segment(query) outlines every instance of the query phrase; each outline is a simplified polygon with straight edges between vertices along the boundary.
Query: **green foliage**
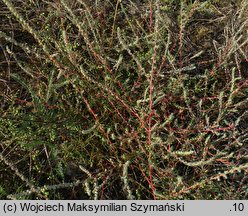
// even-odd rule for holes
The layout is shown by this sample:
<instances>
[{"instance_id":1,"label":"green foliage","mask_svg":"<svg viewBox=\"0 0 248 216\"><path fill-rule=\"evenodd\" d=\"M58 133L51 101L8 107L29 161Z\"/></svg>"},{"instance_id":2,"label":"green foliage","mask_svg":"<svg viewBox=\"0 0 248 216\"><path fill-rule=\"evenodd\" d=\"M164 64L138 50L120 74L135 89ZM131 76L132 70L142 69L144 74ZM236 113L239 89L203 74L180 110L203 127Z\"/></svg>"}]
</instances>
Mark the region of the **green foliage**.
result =
<instances>
[{"instance_id":1,"label":"green foliage","mask_svg":"<svg viewBox=\"0 0 248 216\"><path fill-rule=\"evenodd\" d=\"M247 6L244 1L238 2L231 8L219 1L182 1L159 0L143 3L139 1L97 1L77 0L72 4L67 0L55 2L40 1L18 2L7 0L1 0L0 23L0 58L3 70L0 74L0 116L0 164L1 178L9 181L1 181L0 197L11 199L243 199L247 198L247 134L247 80L242 74L240 63L246 56ZM13 29L6 28L5 23L13 23Z\"/></svg>"}]
</instances>

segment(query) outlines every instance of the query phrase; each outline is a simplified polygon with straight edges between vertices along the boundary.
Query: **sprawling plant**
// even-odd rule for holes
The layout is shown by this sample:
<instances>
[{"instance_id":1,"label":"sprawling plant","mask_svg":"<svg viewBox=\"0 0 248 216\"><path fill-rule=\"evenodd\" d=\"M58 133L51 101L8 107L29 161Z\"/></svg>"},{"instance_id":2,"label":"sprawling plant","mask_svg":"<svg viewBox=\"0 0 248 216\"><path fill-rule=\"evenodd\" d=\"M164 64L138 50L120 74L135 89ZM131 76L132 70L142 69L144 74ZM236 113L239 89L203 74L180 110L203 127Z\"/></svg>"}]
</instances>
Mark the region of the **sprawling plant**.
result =
<instances>
[{"instance_id":1,"label":"sprawling plant","mask_svg":"<svg viewBox=\"0 0 248 216\"><path fill-rule=\"evenodd\" d=\"M1 140L0 169L7 171L0 175L0 197L12 199L209 199L240 199L247 198L247 130L248 110L247 101L248 83L245 65L247 58L247 1L239 1L234 4L227 5L217 1L169 1L165 0L133 1L99 1L73 0L47 1L43 0L21 1L1 0L0 25L1 64L0 79L1 101L0 136Z\"/></svg>"}]
</instances>

